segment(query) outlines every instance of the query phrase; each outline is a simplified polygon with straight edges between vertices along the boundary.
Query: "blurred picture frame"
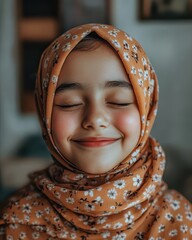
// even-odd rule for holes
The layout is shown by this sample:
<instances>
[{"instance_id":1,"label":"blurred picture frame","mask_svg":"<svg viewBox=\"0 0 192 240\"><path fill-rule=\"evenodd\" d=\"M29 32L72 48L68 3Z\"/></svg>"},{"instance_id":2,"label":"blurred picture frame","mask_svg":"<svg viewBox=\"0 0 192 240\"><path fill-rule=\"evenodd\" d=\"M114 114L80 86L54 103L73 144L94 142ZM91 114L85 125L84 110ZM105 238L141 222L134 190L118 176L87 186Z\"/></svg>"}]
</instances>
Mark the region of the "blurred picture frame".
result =
<instances>
[{"instance_id":1,"label":"blurred picture frame","mask_svg":"<svg viewBox=\"0 0 192 240\"><path fill-rule=\"evenodd\" d=\"M188 20L192 19L192 0L139 0L139 9L140 19L143 20Z\"/></svg>"}]
</instances>

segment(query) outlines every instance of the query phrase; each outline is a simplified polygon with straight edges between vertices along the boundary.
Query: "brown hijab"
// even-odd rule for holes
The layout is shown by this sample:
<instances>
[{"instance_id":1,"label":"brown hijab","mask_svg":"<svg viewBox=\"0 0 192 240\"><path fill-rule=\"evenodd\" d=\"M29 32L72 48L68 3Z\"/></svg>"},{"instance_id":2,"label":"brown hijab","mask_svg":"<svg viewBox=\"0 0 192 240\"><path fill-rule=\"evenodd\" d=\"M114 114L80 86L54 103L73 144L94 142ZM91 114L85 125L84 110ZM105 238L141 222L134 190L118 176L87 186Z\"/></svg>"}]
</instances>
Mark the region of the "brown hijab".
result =
<instances>
[{"instance_id":1,"label":"brown hijab","mask_svg":"<svg viewBox=\"0 0 192 240\"><path fill-rule=\"evenodd\" d=\"M158 94L158 85L156 75L144 51L139 43L124 32L112 26L99 24L87 24L69 30L53 42L42 54L36 84L35 95L38 113L44 138L55 163L43 171L38 172L32 175L30 184L19 191L10 199L7 205L2 211L0 223L0 235L7 239L76 239L80 240L96 239L110 239L115 240L134 239L138 240L145 239L154 240L177 239L188 240L192 238L192 216L191 205L185 198L175 191L167 190L166 184L162 181L162 177L165 165L165 154L157 141L149 136L157 112ZM80 41L93 31L114 48L122 62L129 76L136 97L141 118L141 132L139 141L132 152L126 159L113 169L105 174L93 175L83 172L71 165L58 150L53 141L51 133L51 119L54 96L59 74L67 56Z\"/></svg>"}]
</instances>

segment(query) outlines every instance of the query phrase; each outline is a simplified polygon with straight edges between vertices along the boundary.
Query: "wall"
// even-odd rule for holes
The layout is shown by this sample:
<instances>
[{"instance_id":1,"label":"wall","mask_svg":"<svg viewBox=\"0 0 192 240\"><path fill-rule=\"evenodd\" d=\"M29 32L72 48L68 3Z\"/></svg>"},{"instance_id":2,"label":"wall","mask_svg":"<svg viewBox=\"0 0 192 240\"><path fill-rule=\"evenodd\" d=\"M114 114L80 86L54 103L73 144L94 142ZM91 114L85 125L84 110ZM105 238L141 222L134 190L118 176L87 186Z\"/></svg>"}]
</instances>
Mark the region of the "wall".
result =
<instances>
[{"instance_id":1,"label":"wall","mask_svg":"<svg viewBox=\"0 0 192 240\"><path fill-rule=\"evenodd\" d=\"M192 106L191 108L192 96L191 92L192 86L192 69L191 65L192 43L192 21L156 22L143 22L138 20L138 1L134 0L113 0L113 24L129 33L141 42L156 70L159 79L160 89L160 99L159 114L152 134L164 145L173 145L183 151L192 148L192 127L191 123L192 113ZM0 53L0 113L1 119L0 132L1 130L0 148L1 156L5 157L10 155L25 137L30 134L39 132L39 127L37 119L34 115L22 115L19 111L18 97L19 97L17 73L17 41L17 34L15 10L16 1L12 0L0 0Z\"/></svg>"},{"instance_id":2,"label":"wall","mask_svg":"<svg viewBox=\"0 0 192 240\"><path fill-rule=\"evenodd\" d=\"M15 11L16 7L16 1L12 0L1 0L0 3L0 55L0 134L0 157L6 157L11 155L24 139L26 137L31 134L39 132L39 126L35 115L21 115L19 108L19 84L17 68L17 47L17 19Z\"/></svg>"}]
</instances>

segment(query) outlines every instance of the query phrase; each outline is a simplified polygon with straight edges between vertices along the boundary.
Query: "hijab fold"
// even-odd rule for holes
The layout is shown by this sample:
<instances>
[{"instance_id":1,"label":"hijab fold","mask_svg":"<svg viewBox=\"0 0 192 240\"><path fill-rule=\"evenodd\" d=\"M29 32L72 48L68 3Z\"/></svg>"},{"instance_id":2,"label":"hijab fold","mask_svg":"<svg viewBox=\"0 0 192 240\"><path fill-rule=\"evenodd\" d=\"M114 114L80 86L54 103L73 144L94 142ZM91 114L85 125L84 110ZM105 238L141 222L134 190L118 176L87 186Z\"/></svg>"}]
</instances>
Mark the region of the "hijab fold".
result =
<instances>
[{"instance_id":1,"label":"hijab fold","mask_svg":"<svg viewBox=\"0 0 192 240\"><path fill-rule=\"evenodd\" d=\"M80 240L97 239L110 239L114 240L133 239L139 240L146 239L152 240L183 239L188 240L192 238L192 215L190 203L182 196L174 190L170 191L162 179L165 166L165 155L160 145L154 138L150 137L150 132L156 116L158 101L158 84L155 72L146 54L140 44L133 38L126 33L110 25L96 24L86 24L72 29L57 38L43 53L40 62L36 84L35 93L36 104L43 135L50 152L55 162L46 169L30 175L31 182L11 198L2 212L2 218L0 222L0 235L5 236L9 239L76 239ZM102 174L88 174L76 168L61 154L54 143L51 132L51 120L54 96L60 71L68 55L79 42L93 31L109 44L117 53L128 75L136 97L141 118L141 132L139 140L132 153L128 156L117 166L109 172Z\"/></svg>"}]
</instances>

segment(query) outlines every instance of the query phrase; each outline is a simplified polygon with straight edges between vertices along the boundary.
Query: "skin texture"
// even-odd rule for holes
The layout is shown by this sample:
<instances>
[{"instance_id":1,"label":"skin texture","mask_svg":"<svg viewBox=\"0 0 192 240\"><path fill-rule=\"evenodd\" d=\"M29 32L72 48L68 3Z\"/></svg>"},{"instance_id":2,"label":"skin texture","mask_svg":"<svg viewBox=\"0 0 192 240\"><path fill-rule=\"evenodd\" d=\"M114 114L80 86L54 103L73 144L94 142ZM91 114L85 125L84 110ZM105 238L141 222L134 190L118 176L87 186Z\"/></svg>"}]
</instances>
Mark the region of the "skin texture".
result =
<instances>
[{"instance_id":1,"label":"skin texture","mask_svg":"<svg viewBox=\"0 0 192 240\"><path fill-rule=\"evenodd\" d=\"M100 174L111 170L124 160L132 151L137 143L140 135L140 117L135 97L127 75L121 61L113 49L104 43L100 43L99 47L90 51L72 51L67 58L60 73L58 85L55 96L52 117L52 133L54 141L59 150L63 155L66 158L78 168L88 173L95 174Z\"/></svg>"}]
</instances>

